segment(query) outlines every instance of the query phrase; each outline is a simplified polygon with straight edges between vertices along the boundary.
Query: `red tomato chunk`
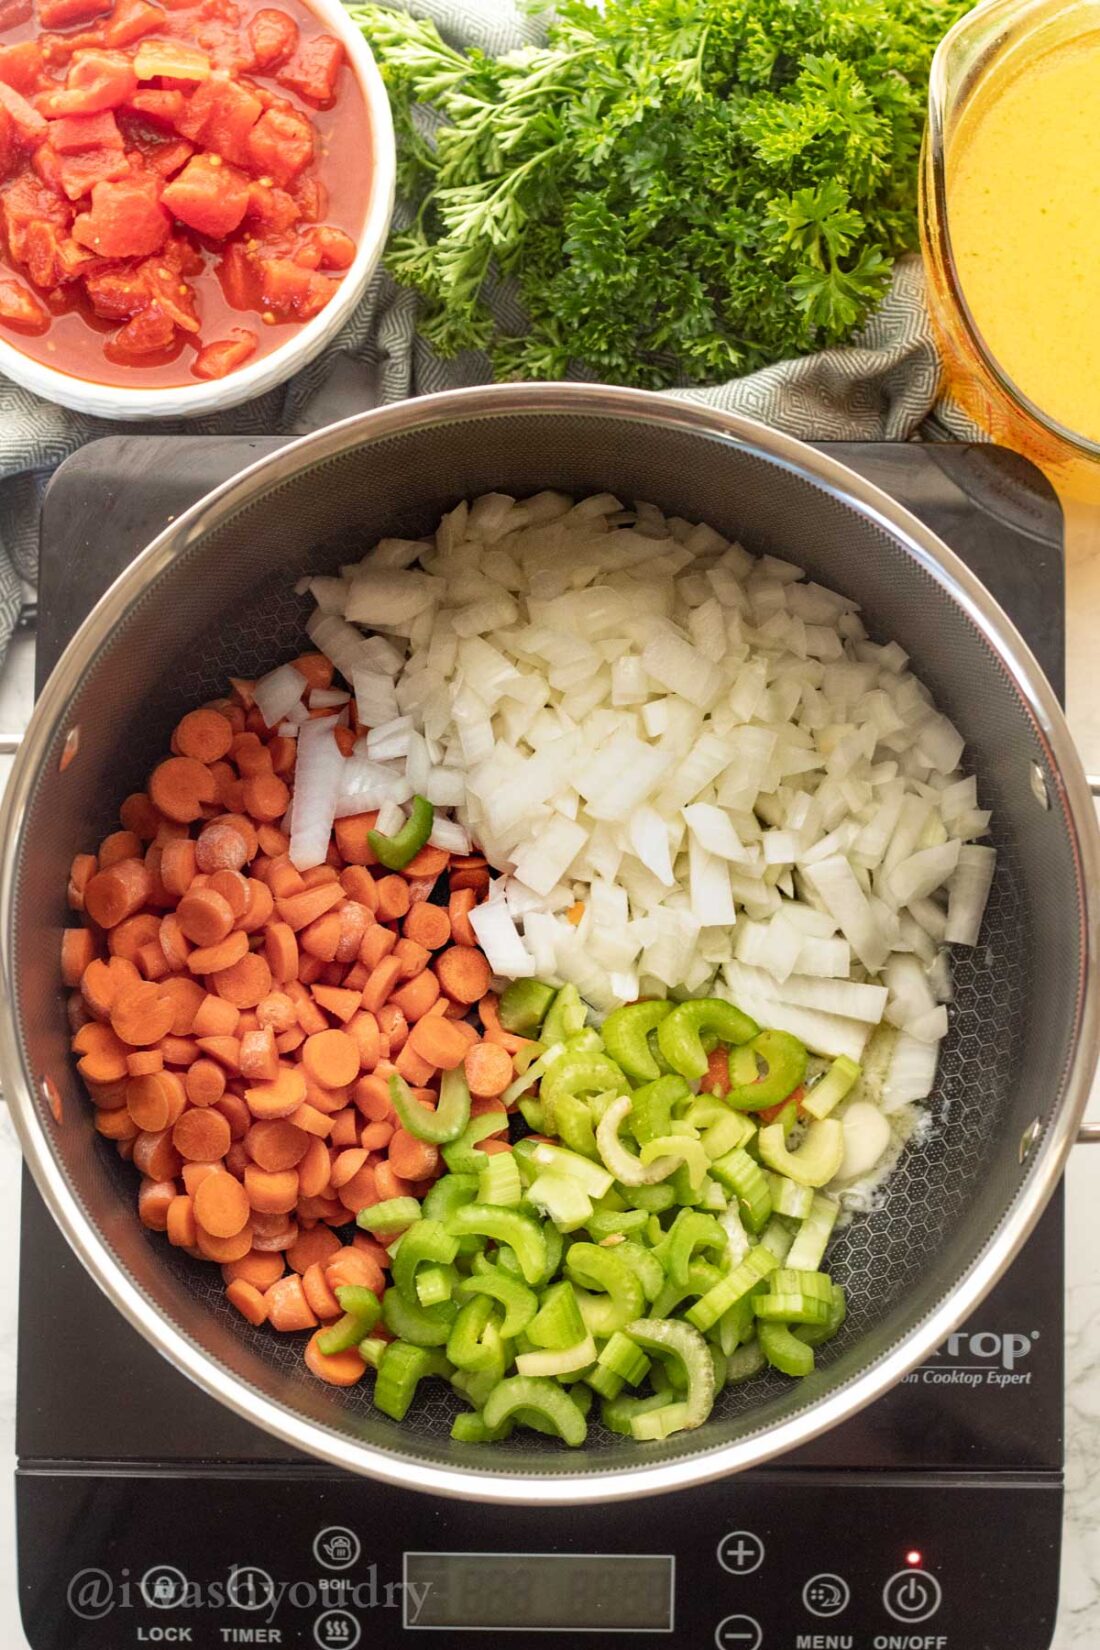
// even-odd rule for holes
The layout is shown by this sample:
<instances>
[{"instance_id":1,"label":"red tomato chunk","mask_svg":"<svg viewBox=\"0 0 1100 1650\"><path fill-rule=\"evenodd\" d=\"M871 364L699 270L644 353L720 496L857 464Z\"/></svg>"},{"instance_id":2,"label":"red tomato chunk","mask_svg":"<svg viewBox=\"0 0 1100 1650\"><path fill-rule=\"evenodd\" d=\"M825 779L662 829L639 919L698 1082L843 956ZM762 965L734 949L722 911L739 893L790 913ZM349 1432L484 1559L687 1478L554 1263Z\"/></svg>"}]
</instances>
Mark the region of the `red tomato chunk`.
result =
<instances>
[{"instance_id":1,"label":"red tomato chunk","mask_svg":"<svg viewBox=\"0 0 1100 1650\"><path fill-rule=\"evenodd\" d=\"M74 374L107 382L168 384L220 378L282 341L283 327L307 321L328 304L354 257L369 185L369 132L361 92L344 66L343 46L324 32L302 0L260 7L238 0L33 0L11 0L0 8L0 336L9 329L18 348ZM235 324L240 312L252 312L257 326Z\"/></svg>"}]
</instances>

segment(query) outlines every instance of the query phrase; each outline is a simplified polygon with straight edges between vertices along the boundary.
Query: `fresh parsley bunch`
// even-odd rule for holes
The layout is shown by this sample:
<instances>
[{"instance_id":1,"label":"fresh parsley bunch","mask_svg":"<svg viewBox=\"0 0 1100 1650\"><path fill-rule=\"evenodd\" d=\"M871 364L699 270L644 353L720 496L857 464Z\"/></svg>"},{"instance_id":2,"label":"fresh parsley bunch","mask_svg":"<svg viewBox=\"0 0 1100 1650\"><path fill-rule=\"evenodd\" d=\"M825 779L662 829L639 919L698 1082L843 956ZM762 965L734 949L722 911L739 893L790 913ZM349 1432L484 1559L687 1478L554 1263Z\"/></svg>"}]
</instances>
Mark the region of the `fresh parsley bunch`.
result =
<instances>
[{"instance_id":1,"label":"fresh parsley bunch","mask_svg":"<svg viewBox=\"0 0 1100 1650\"><path fill-rule=\"evenodd\" d=\"M561 379L571 361L581 360L606 380L652 388L719 380L845 339L861 324L887 285L893 257L916 245L917 168L930 59L938 38L968 6L968 0L608 0L602 14L583 0L563 0L549 21L546 45L502 57L452 50L431 23L371 4L351 9L379 58L391 97L398 135L400 188L419 208L413 227L393 235L386 259L391 273L423 296L421 330L441 356L486 347L499 377ZM491 271L514 278L531 326L518 337L502 332L483 301ZM413 125L417 104L438 120L432 142Z\"/></svg>"}]
</instances>

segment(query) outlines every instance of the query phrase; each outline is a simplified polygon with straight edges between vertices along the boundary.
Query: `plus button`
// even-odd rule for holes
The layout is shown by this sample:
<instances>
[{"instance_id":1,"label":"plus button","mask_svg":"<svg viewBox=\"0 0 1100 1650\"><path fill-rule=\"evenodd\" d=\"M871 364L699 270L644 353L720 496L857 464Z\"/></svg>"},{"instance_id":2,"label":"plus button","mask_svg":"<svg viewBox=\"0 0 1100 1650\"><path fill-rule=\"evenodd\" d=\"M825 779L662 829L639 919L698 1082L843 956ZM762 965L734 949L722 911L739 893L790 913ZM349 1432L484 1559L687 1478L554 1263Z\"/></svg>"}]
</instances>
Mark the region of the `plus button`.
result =
<instances>
[{"instance_id":1,"label":"plus button","mask_svg":"<svg viewBox=\"0 0 1100 1650\"><path fill-rule=\"evenodd\" d=\"M764 1562L765 1550L762 1540L753 1532L744 1530L735 1530L724 1536L717 1549L718 1562L728 1573L738 1576L747 1576L758 1570Z\"/></svg>"}]
</instances>

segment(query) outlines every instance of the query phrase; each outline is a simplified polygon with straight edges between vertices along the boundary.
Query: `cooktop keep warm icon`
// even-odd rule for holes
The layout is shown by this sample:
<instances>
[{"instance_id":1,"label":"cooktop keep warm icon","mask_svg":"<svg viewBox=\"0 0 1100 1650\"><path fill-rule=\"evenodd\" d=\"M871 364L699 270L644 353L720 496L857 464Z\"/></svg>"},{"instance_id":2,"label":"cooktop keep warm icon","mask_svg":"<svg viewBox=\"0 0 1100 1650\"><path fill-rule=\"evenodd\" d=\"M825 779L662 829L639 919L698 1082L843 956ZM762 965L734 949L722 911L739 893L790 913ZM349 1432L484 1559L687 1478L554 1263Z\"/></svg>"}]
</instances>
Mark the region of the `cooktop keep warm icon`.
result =
<instances>
[{"instance_id":1,"label":"cooktop keep warm icon","mask_svg":"<svg viewBox=\"0 0 1100 1650\"><path fill-rule=\"evenodd\" d=\"M313 1553L320 1566L331 1571L343 1571L355 1564L361 1553L361 1543L355 1533L345 1527L333 1526L320 1530L313 1544Z\"/></svg>"}]
</instances>

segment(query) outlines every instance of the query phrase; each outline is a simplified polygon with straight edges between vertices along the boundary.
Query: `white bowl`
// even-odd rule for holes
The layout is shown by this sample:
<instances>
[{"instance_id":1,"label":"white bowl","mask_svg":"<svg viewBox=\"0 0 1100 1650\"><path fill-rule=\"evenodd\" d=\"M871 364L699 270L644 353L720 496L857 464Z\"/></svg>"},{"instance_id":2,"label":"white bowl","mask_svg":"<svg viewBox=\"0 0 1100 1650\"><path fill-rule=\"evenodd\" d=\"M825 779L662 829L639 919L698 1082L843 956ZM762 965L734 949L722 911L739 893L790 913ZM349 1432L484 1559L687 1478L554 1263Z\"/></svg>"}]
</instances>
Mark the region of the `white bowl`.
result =
<instances>
[{"instance_id":1,"label":"white bowl","mask_svg":"<svg viewBox=\"0 0 1100 1650\"><path fill-rule=\"evenodd\" d=\"M331 342L358 304L381 257L392 217L395 184L396 152L389 100L374 58L361 32L352 24L340 0L302 0L315 15L343 43L350 68L363 92L371 135L372 169L356 256L327 305L276 349L216 380L167 387L129 388L98 383L61 372L25 355L12 344L0 338L0 373L51 402L88 414L120 420L192 417L224 411L262 394L291 378Z\"/></svg>"}]
</instances>

